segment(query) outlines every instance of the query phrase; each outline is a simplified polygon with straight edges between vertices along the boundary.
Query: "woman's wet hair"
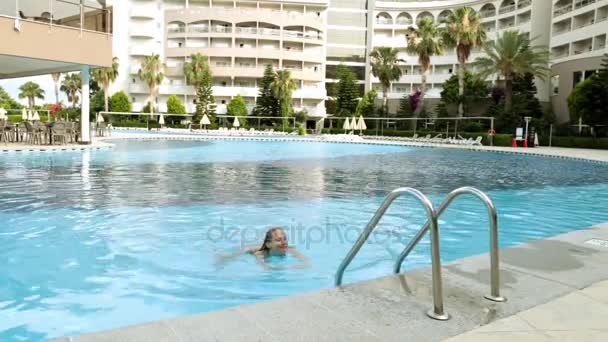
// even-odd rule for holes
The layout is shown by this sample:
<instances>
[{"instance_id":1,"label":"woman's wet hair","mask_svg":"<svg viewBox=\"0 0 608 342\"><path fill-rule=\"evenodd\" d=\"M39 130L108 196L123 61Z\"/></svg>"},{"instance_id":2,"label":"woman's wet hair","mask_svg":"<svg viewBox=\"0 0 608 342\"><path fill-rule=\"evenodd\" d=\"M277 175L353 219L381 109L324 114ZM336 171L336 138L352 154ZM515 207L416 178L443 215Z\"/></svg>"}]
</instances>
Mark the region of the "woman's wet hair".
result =
<instances>
[{"instance_id":1,"label":"woman's wet hair","mask_svg":"<svg viewBox=\"0 0 608 342\"><path fill-rule=\"evenodd\" d=\"M270 252L269 251L267 244L268 243L272 241L273 237L275 231L280 231L284 230L280 227L275 227L271 228L266 232L264 240L262 245L259 249L259 251L266 253Z\"/></svg>"}]
</instances>

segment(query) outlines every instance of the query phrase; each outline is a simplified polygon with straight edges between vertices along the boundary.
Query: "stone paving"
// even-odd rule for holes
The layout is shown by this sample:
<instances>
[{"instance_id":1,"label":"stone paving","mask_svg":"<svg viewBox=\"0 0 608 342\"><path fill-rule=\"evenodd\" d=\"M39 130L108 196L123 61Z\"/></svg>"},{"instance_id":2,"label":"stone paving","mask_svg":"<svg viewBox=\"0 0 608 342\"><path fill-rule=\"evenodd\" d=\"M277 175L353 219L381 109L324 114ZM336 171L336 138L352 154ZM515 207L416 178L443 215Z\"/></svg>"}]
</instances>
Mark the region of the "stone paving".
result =
<instances>
[{"instance_id":1,"label":"stone paving","mask_svg":"<svg viewBox=\"0 0 608 342\"><path fill-rule=\"evenodd\" d=\"M591 341L603 342L608 341L608 281L602 281L549 302L521 312L514 315L494 322L458 336L445 340L447 342L484 342L517 340L518 341L570 341L574 342Z\"/></svg>"}]
</instances>

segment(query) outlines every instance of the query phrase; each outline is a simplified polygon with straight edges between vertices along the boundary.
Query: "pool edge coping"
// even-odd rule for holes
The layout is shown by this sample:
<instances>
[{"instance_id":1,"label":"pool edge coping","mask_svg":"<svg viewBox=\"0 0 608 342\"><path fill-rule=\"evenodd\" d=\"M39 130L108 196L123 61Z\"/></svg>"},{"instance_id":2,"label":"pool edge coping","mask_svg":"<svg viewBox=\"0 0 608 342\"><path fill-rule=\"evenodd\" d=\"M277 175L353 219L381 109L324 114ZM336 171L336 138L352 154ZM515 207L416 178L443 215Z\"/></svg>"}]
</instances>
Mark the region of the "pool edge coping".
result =
<instances>
[{"instance_id":1,"label":"pool edge coping","mask_svg":"<svg viewBox=\"0 0 608 342\"><path fill-rule=\"evenodd\" d=\"M608 261L608 248L589 245L586 241L595 238L608 239L608 222L547 238L501 249L501 268L503 279L502 292L509 300L505 303L486 302L480 297L490 288L486 280L489 263L488 254L467 257L443 265L446 309L454 317L446 322L433 321L424 315L424 310L431 308L429 267L421 269L350 284L337 288L322 289L278 298L269 301L242 305L225 309L152 322L58 339L55 341L101 341L115 339L144 340L148 341L161 339L160 331L180 339L185 336L204 336L230 339L243 332L260 334L252 337L270 336L269 340L281 340L280 325L284 323L301 321L303 327L316 327L299 333L310 341L323 336L323 327L337 327L329 337L343 337L350 333L349 329L354 329L368 338L375 337L390 341L402 341L404 336L415 336L425 327L426 340L437 341L467 332L500 319L505 318L594 284L599 281L608 280L608 268L597 268ZM530 253L535 253L537 265L543 259L549 262L546 269L540 271L528 266ZM562 260L580 262L580 267L555 270L550 267ZM391 325L390 313L408 320L406 325ZM371 314L387 311L386 317L369 316L375 323L362 319L366 313ZM331 309L332 302L348 308L351 303L352 309L345 312ZM256 317L259 312L272 317L275 321ZM217 327L227 327L233 328L217 331ZM309 316L300 312L311 309Z\"/></svg>"}]
</instances>

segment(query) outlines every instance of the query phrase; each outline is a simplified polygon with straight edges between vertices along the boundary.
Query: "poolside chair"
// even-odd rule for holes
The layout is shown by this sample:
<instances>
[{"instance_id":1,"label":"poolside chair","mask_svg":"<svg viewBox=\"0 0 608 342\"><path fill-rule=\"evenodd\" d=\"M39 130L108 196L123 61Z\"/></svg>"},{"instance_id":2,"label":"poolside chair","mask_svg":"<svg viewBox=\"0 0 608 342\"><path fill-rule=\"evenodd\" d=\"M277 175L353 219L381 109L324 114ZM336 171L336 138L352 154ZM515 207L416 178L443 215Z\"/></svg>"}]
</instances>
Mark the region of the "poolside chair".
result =
<instances>
[{"instance_id":1,"label":"poolside chair","mask_svg":"<svg viewBox=\"0 0 608 342\"><path fill-rule=\"evenodd\" d=\"M9 142L9 137L7 127L8 129L7 123L8 122L4 120L0 120L0 142L3 141L6 143Z\"/></svg>"},{"instance_id":2,"label":"poolside chair","mask_svg":"<svg viewBox=\"0 0 608 342\"><path fill-rule=\"evenodd\" d=\"M62 122L56 122L53 126L51 130L51 132L53 143L57 141L61 144L65 144L67 143L68 135L66 128L66 123Z\"/></svg>"},{"instance_id":3,"label":"poolside chair","mask_svg":"<svg viewBox=\"0 0 608 342\"><path fill-rule=\"evenodd\" d=\"M476 146L483 146L481 142L483 138L482 136L477 136L475 140L471 142L471 145Z\"/></svg>"}]
</instances>

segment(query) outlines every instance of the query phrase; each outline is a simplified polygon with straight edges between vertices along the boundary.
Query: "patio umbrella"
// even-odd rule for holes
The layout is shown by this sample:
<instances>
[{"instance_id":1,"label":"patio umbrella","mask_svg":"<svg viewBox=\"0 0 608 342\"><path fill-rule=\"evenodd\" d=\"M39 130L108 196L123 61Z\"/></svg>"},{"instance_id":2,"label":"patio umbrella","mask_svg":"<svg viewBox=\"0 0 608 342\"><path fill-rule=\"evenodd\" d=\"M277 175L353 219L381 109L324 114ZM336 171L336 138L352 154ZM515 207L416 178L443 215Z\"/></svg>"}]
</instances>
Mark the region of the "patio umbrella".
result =
<instances>
[{"instance_id":1,"label":"patio umbrella","mask_svg":"<svg viewBox=\"0 0 608 342\"><path fill-rule=\"evenodd\" d=\"M29 121L33 121L34 119L33 120L34 114L33 116L33 111L29 110L31 111L28 111L27 116L27 120Z\"/></svg>"},{"instance_id":2,"label":"patio umbrella","mask_svg":"<svg viewBox=\"0 0 608 342\"><path fill-rule=\"evenodd\" d=\"M238 117L235 117L233 124L234 127L239 127L240 125L240 121L239 123Z\"/></svg>"},{"instance_id":3,"label":"patio umbrella","mask_svg":"<svg viewBox=\"0 0 608 342\"><path fill-rule=\"evenodd\" d=\"M342 128L345 130L350 130L351 128L350 121L349 123L349 118L346 118L345 120Z\"/></svg>"},{"instance_id":4,"label":"patio umbrella","mask_svg":"<svg viewBox=\"0 0 608 342\"><path fill-rule=\"evenodd\" d=\"M38 112L36 111L35 111L32 117L33 120L36 121L40 121L40 117Z\"/></svg>"},{"instance_id":5,"label":"patio umbrella","mask_svg":"<svg viewBox=\"0 0 608 342\"><path fill-rule=\"evenodd\" d=\"M358 124L355 117L353 116L351 120L351 130L355 130L359 129L358 126Z\"/></svg>"},{"instance_id":6,"label":"patio umbrella","mask_svg":"<svg viewBox=\"0 0 608 342\"><path fill-rule=\"evenodd\" d=\"M6 114L7 112L4 108L0 107L0 120L6 120L7 118Z\"/></svg>"},{"instance_id":7,"label":"patio umbrella","mask_svg":"<svg viewBox=\"0 0 608 342\"><path fill-rule=\"evenodd\" d=\"M211 124L208 116L206 115L208 114L204 114L200 121L200 124L205 126L205 130L206 129L206 125L210 125Z\"/></svg>"},{"instance_id":8,"label":"patio umbrella","mask_svg":"<svg viewBox=\"0 0 608 342\"><path fill-rule=\"evenodd\" d=\"M158 123L161 125L164 125L165 124L164 115L162 114L161 113L159 119Z\"/></svg>"},{"instance_id":9,"label":"patio umbrella","mask_svg":"<svg viewBox=\"0 0 608 342\"><path fill-rule=\"evenodd\" d=\"M24 121L28 120L28 114L26 109L24 107L22 110L22 120Z\"/></svg>"},{"instance_id":10,"label":"patio umbrella","mask_svg":"<svg viewBox=\"0 0 608 342\"><path fill-rule=\"evenodd\" d=\"M364 120L362 115L360 115L358 121L358 125L357 123L358 128L360 131L368 129L367 128L367 127Z\"/></svg>"},{"instance_id":11,"label":"patio umbrella","mask_svg":"<svg viewBox=\"0 0 608 342\"><path fill-rule=\"evenodd\" d=\"M99 123L103 122L105 121L102 115L100 114L98 114L96 122Z\"/></svg>"}]
</instances>

